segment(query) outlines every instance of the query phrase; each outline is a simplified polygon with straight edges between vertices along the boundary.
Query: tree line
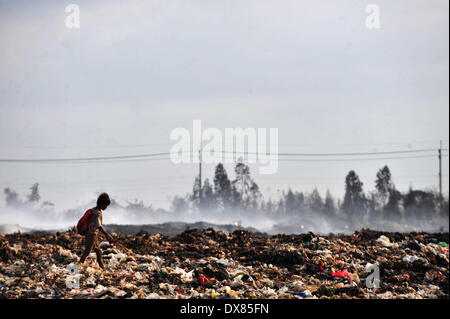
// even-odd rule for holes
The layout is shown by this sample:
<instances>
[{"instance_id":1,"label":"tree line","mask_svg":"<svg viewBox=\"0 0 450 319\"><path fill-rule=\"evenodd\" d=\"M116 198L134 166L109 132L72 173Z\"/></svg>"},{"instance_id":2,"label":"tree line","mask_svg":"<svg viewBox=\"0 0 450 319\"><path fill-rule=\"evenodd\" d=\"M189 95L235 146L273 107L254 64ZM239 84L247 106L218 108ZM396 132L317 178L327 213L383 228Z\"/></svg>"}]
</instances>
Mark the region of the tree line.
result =
<instances>
[{"instance_id":1,"label":"tree line","mask_svg":"<svg viewBox=\"0 0 450 319\"><path fill-rule=\"evenodd\" d=\"M397 222L408 222L408 220L425 221L436 218L443 218L448 220L449 212L449 204L448 197L442 197L436 190L420 190L411 188L406 192L400 192L395 186L391 172L387 165L378 170L374 182L374 190L366 193L363 188L364 184L354 170L349 171L344 180L345 192L343 199L335 199L328 189L323 198L315 187L310 193L295 191L290 188L281 192L280 198L274 201L270 199L265 200L260 191L258 184L252 179L249 166L239 160L234 167L234 179L230 179L223 165L219 163L216 167L212 183L207 177L201 185L198 177L195 178L192 191L185 197L176 196L173 200L171 211L181 213L188 210L197 210L206 214L224 214L237 211L256 215L260 214L276 218L294 216L300 217L307 214L325 218L339 218L345 220L352 228L357 225L384 221Z\"/></svg>"},{"instance_id":2,"label":"tree line","mask_svg":"<svg viewBox=\"0 0 450 319\"><path fill-rule=\"evenodd\" d=\"M311 192L304 192L296 191L290 188L281 192L281 197L275 200L264 198L257 183L252 178L249 166L239 159L234 166L234 179L230 178L222 163L217 164L212 181L207 178L201 183L197 176L194 181L192 190L184 196L176 196L172 199L170 210L156 209L150 205L146 206L142 200L137 200L129 202L124 206L113 200L111 206L125 209L136 214L182 215L194 211L206 217L235 216L242 214L249 216L264 216L279 220L291 217L310 217L344 221L352 229L365 225L383 222L408 223L412 221L419 222L424 222L432 220L446 220L448 225L449 213L449 196L443 197L435 190L421 190L410 187L407 192L400 192L395 186L391 172L388 166L381 167L374 178L374 189L368 192L364 192L364 185L360 178L354 170L349 171L344 180L345 192L343 199L335 199L328 189L323 197L315 187ZM30 189L30 193L23 200L12 188L5 188L4 192L7 206L14 207L36 207L39 203L42 209L50 209L54 204L50 201L40 202L39 183L34 183ZM77 209L73 209L75 215L79 213Z\"/></svg>"}]
</instances>

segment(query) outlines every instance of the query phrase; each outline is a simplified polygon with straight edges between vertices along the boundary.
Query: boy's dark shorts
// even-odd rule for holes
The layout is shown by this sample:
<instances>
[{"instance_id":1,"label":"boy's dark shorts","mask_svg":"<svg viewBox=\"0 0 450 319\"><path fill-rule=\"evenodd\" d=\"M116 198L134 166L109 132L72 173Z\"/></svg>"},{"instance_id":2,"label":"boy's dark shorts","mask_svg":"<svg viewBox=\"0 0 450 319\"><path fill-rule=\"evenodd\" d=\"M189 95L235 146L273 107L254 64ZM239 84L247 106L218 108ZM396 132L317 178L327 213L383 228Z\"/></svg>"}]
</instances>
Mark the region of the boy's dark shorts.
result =
<instances>
[{"instance_id":1,"label":"boy's dark shorts","mask_svg":"<svg viewBox=\"0 0 450 319\"><path fill-rule=\"evenodd\" d=\"M98 241L98 237L96 234L94 235L89 234L85 236L85 248L90 250L88 251L90 251L93 249L96 251L100 250L99 242Z\"/></svg>"}]
</instances>

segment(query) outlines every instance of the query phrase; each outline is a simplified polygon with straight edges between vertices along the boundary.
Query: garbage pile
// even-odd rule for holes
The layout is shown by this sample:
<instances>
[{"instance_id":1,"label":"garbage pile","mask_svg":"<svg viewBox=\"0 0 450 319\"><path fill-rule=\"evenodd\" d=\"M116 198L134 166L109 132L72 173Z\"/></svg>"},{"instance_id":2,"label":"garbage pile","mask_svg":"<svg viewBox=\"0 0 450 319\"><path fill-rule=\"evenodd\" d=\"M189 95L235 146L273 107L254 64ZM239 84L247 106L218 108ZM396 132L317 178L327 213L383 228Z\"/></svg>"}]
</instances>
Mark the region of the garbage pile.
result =
<instances>
[{"instance_id":1,"label":"garbage pile","mask_svg":"<svg viewBox=\"0 0 450 319\"><path fill-rule=\"evenodd\" d=\"M386 233L364 229L351 235L337 235L321 236L312 234L266 236L245 231L226 233L209 229L204 230L192 229L173 237L141 232L134 236L113 234L113 244L104 241L100 243L106 269L98 268L93 252L82 266L77 263L82 253L82 236L70 231L53 234L20 234L0 235L0 298L145 298L149 299L166 298L243 298L284 299L341 298L345 299L356 298L449 298L449 270L448 233Z\"/></svg>"}]
</instances>

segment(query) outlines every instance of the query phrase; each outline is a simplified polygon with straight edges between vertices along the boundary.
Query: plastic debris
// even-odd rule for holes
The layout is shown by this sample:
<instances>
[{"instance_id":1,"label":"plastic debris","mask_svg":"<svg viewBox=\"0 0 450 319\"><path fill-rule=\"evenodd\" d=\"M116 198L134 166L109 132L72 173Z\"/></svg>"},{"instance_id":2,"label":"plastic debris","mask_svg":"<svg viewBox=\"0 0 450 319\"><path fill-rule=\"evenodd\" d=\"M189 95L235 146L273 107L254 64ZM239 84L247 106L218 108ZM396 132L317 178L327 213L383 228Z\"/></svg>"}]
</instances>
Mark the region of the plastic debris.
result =
<instances>
[{"instance_id":1,"label":"plastic debris","mask_svg":"<svg viewBox=\"0 0 450 319\"><path fill-rule=\"evenodd\" d=\"M394 245L394 244L390 242L389 238L383 235L381 235L377 240L377 242L386 247L390 247ZM406 241L402 241L402 243L406 243Z\"/></svg>"},{"instance_id":2,"label":"plastic debris","mask_svg":"<svg viewBox=\"0 0 450 319\"><path fill-rule=\"evenodd\" d=\"M420 260L420 257L413 255L407 255L403 257L402 260L407 263L413 263L418 260Z\"/></svg>"},{"instance_id":3,"label":"plastic debris","mask_svg":"<svg viewBox=\"0 0 450 319\"><path fill-rule=\"evenodd\" d=\"M225 289L225 290L229 296L229 297L233 298L238 299L239 297L236 291L232 290L230 287L226 286Z\"/></svg>"},{"instance_id":4,"label":"plastic debris","mask_svg":"<svg viewBox=\"0 0 450 319\"><path fill-rule=\"evenodd\" d=\"M346 269L342 270L344 271L339 270L338 272L332 272L332 276L335 277L341 277L341 278L343 277L348 278L350 275Z\"/></svg>"},{"instance_id":5,"label":"plastic debris","mask_svg":"<svg viewBox=\"0 0 450 319\"><path fill-rule=\"evenodd\" d=\"M280 288L279 291L279 292L284 293L285 293L290 289L286 286L284 286Z\"/></svg>"},{"instance_id":6,"label":"plastic debris","mask_svg":"<svg viewBox=\"0 0 450 319\"><path fill-rule=\"evenodd\" d=\"M299 296L302 298L307 298L312 297L312 295L310 291L308 290L304 290L306 291L296 293L296 294L294 295Z\"/></svg>"},{"instance_id":7,"label":"plastic debris","mask_svg":"<svg viewBox=\"0 0 450 319\"><path fill-rule=\"evenodd\" d=\"M202 276L199 276L199 280L201 284L202 285L206 285L204 284L210 283L210 279L208 277L204 276L200 275Z\"/></svg>"}]
</instances>

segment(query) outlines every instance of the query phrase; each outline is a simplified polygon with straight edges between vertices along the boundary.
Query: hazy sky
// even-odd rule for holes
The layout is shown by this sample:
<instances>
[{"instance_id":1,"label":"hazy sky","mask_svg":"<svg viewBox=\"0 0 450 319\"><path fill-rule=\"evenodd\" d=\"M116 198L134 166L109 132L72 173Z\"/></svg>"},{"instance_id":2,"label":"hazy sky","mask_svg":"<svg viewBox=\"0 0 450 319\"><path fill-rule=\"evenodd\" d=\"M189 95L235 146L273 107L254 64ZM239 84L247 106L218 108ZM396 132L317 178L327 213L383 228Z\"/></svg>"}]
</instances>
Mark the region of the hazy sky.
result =
<instances>
[{"instance_id":1,"label":"hazy sky","mask_svg":"<svg viewBox=\"0 0 450 319\"><path fill-rule=\"evenodd\" d=\"M449 2L445 0L401 1L272 0L268 1L187 0L103 1L72 1L80 7L81 29L68 29L65 25L67 1L12 1L0 1L0 158L49 158L112 156L170 151L173 142L169 140L170 131L177 127L191 128L193 119L201 119L204 127L216 127L222 131L228 127L278 128L280 152L361 152L437 148L441 139L448 149L449 129ZM141 199L158 207L166 207L172 195L188 193L197 172L197 164L173 164L168 160L157 161L85 164L0 163L0 188L9 186L23 194L33 182L40 182L42 198L54 201L58 208L72 207L93 198L96 191L107 191L118 200ZM301 191L311 191L316 186L323 195L328 187L336 196L343 196L345 174L353 168L360 175L366 191L373 190L376 171L387 163L390 167L397 187L403 191L410 187L437 187L438 156L433 158L387 159L372 161L308 162L280 161L277 175L260 176L256 165L251 166L252 172L265 197L277 198L277 190L291 188ZM366 28L366 7L371 2L380 7L381 29ZM448 193L448 157L444 157L444 191ZM203 177L212 177L214 165L204 165ZM234 176L232 165L226 165L229 175Z\"/></svg>"}]
</instances>

